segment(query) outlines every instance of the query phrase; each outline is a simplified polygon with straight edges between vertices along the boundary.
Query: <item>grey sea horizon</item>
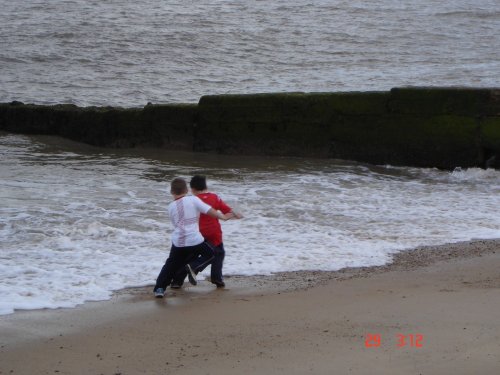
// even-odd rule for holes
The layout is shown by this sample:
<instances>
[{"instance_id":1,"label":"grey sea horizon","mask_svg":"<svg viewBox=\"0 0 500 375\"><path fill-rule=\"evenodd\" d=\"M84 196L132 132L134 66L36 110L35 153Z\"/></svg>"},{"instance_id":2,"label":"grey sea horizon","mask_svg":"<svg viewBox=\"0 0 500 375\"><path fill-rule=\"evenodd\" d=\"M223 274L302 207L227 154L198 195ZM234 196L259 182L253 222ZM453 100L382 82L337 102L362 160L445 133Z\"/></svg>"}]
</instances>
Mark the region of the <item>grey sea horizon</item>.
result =
<instances>
[{"instance_id":1,"label":"grey sea horizon","mask_svg":"<svg viewBox=\"0 0 500 375\"><path fill-rule=\"evenodd\" d=\"M418 2L386 0L375 3L363 1L331 1L279 0L268 2L199 1L195 2L113 1L76 1L48 2L30 0L22 2L1 1L0 28L0 102L18 101L42 104L73 103L81 106L96 105L142 106L148 103L196 102L202 95L215 94L296 91L355 91L386 90L398 86L451 86L498 87L500 83L500 3L488 0L479 0L472 4L464 0L441 2L433 0Z\"/></svg>"}]
</instances>

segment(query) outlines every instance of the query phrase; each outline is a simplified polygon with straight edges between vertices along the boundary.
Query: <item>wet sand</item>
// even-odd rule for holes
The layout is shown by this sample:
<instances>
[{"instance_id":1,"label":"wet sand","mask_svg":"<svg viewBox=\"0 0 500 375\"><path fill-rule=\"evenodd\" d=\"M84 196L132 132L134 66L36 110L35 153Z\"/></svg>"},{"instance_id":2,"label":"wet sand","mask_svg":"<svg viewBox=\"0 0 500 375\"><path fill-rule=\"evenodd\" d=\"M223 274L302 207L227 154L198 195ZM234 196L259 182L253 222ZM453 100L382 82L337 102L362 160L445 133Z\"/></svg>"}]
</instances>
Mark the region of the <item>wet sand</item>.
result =
<instances>
[{"instance_id":1,"label":"wet sand","mask_svg":"<svg viewBox=\"0 0 500 375\"><path fill-rule=\"evenodd\" d=\"M118 291L110 301L89 303L74 309L23 311L0 317L0 374L292 374L500 374L500 240L488 240L421 248L396 254L393 264L379 267L348 269L337 272L292 272L263 277L231 277L226 279L228 289L218 290L204 280L196 287L187 287L180 291L169 290L165 300L153 299L150 287Z\"/></svg>"}]
</instances>

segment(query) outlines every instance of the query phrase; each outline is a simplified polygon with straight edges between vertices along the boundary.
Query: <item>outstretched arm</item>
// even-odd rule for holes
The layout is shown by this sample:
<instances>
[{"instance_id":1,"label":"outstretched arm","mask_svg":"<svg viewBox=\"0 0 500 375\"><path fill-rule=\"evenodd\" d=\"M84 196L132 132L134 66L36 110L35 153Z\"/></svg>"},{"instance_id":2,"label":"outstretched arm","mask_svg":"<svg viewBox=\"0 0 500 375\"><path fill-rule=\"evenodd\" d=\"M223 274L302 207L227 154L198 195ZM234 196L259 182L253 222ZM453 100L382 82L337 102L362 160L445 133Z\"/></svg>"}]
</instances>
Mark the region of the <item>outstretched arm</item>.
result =
<instances>
[{"instance_id":1,"label":"outstretched arm","mask_svg":"<svg viewBox=\"0 0 500 375\"><path fill-rule=\"evenodd\" d=\"M243 218L243 214L242 216L241 214L236 212L219 197L217 196L218 199L216 205L214 205L214 207L224 213L226 220L231 219L239 219Z\"/></svg>"},{"instance_id":2,"label":"outstretched arm","mask_svg":"<svg viewBox=\"0 0 500 375\"><path fill-rule=\"evenodd\" d=\"M239 219L244 218L242 217L244 216L239 213L232 211L226 214L225 215L227 219Z\"/></svg>"},{"instance_id":3,"label":"outstretched arm","mask_svg":"<svg viewBox=\"0 0 500 375\"><path fill-rule=\"evenodd\" d=\"M240 219L244 217L240 214L232 211L225 214L223 214L224 218L223 220L236 219Z\"/></svg>"},{"instance_id":4,"label":"outstretched arm","mask_svg":"<svg viewBox=\"0 0 500 375\"><path fill-rule=\"evenodd\" d=\"M210 208L208 212L206 214L214 218L216 218L225 221L229 219L228 217L220 212L212 208Z\"/></svg>"}]
</instances>

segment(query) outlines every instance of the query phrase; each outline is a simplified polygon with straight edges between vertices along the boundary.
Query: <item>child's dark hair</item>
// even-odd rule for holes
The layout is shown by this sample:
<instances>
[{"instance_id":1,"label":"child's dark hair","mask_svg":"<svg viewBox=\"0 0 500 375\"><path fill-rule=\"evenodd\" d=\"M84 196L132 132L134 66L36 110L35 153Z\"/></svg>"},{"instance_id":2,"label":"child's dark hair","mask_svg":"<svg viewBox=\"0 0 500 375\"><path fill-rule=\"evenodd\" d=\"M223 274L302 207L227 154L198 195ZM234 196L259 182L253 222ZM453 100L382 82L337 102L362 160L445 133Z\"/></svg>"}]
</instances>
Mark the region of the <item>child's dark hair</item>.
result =
<instances>
[{"instance_id":1,"label":"child's dark hair","mask_svg":"<svg viewBox=\"0 0 500 375\"><path fill-rule=\"evenodd\" d=\"M206 176L196 175L192 177L190 181L190 187L197 190L198 191L202 191L207 189L206 180Z\"/></svg>"},{"instance_id":2,"label":"child's dark hair","mask_svg":"<svg viewBox=\"0 0 500 375\"><path fill-rule=\"evenodd\" d=\"M180 195L184 194L188 192L187 184L185 180L182 178L175 178L171 183L171 193L176 195Z\"/></svg>"}]
</instances>

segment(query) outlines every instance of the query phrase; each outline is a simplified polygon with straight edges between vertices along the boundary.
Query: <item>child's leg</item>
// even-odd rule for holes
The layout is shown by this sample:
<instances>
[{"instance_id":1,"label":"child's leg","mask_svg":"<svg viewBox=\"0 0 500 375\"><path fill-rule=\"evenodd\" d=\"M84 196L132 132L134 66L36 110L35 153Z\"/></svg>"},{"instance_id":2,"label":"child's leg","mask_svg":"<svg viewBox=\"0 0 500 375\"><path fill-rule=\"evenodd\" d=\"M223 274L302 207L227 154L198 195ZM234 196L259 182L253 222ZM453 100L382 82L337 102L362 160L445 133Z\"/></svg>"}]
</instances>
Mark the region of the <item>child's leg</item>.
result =
<instances>
[{"instance_id":1,"label":"child's leg","mask_svg":"<svg viewBox=\"0 0 500 375\"><path fill-rule=\"evenodd\" d=\"M195 273L199 273L209 265L213 260L215 255L214 252L214 247L207 242L202 242L204 243L200 244L196 252L198 256L189 264Z\"/></svg>"},{"instance_id":2,"label":"child's leg","mask_svg":"<svg viewBox=\"0 0 500 375\"><path fill-rule=\"evenodd\" d=\"M195 248L191 254L195 255L189 257L184 265L176 271L173 277L172 284L175 284L179 286L182 286L187 275L187 272L184 266L185 264L189 263L192 269L196 274L200 272L210 264L214 258L214 251L211 245L205 242L195 247Z\"/></svg>"},{"instance_id":3,"label":"child's leg","mask_svg":"<svg viewBox=\"0 0 500 375\"><path fill-rule=\"evenodd\" d=\"M172 281L172 287L176 286L177 287L181 287L184 283L185 280L187 276L187 272L185 267L181 267L175 274ZM198 264L199 255L197 254L190 258L188 262L193 270L195 269Z\"/></svg>"},{"instance_id":4,"label":"child's leg","mask_svg":"<svg viewBox=\"0 0 500 375\"><path fill-rule=\"evenodd\" d=\"M177 286L181 287L184 283L184 281L187 275L187 272L185 268L182 268L176 273L172 281L172 287Z\"/></svg>"},{"instance_id":5,"label":"child's leg","mask_svg":"<svg viewBox=\"0 0 500 375\"><path fill-rule=\"evenodd\" d=\"M223 280L222 267L223 269L223 263L225 255L225 250L222 242L220 245L214 248L215 257L214 258L212 262L211 271L211 281L214 282L222 282Z\"/></svg>"},{"instance_id":6,"label":"child's leg","mask_svg":"<svg viewBox=\"0 0 500 375\"><path fill-rule=\"evenodd\" d=\"M184 250L187 248L179 248L172 245L170 253L157 278L156 284L154 288L155 292L159 288L165 289L170 284L175 273L178 269L183 268L188 261L189 257L192 253Z\"/></svg>"}]
</instances>

